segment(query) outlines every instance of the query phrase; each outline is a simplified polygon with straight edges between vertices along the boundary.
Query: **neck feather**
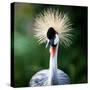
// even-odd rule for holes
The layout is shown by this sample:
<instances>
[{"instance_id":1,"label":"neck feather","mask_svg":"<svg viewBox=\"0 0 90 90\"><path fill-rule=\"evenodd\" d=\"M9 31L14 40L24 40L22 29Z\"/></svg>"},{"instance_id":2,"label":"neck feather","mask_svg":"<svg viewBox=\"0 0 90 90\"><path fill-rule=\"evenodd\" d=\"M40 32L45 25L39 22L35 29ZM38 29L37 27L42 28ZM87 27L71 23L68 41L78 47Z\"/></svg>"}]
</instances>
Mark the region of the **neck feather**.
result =
<instances>
[{"instance_id":1,"label":"neck feather","mask_svg":"<svg viewBox=\"0 0 90 90\"><path fill-rule=\"evenodd\" d=\"M48 80L49 85L52 85L56 83L56 81L57 75L56 77L57 73L57 55L58 49L58 45L55 47L50 47L50 58L49 71L49 82Z\"/></svg>"}]
</instances>

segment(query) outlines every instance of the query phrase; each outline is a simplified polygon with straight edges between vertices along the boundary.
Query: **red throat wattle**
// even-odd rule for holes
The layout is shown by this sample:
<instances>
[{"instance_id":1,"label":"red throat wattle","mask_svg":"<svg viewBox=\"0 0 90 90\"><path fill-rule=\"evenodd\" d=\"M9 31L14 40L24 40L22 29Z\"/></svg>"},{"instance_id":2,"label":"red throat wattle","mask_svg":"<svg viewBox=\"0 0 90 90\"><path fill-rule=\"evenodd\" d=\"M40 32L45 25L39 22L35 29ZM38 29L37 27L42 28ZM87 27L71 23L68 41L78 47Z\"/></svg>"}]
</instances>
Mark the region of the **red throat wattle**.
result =
<instances>
[{"instance_id":1,"label":"red throat wattle","mask_svg":"<svg viewBox=\"0 0 90 90\"><path fill-rule=\"evenodd\" d=\"M56 48L57 47L51 47L51 54L53 58L55 56Z\"/></svg>"}]
</instances>

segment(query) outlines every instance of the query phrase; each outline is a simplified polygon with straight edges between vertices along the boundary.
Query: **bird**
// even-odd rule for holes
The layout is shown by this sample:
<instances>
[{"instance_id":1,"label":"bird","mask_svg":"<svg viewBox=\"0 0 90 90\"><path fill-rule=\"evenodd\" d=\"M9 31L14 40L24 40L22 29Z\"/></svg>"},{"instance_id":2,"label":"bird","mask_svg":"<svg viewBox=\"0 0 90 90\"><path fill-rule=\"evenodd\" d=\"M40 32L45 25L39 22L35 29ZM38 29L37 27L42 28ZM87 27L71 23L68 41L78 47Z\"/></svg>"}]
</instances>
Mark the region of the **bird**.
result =
<instances>
[{"instance_id":1,"label":"bird","mask_svg":"<svg viewBox=\"0 0 90 90\"><path fill-rule=\"evenodd\" d=\"M72 30L73 32L72 24L69 17L67 13L60 12L58 9L49 8L44 10L42 10L44 11L40 13L36 16L34 24L34 36L39 39L38 40L39 44L46 43L46 49L49 45L50 49L49 47L50 56L49 67L48 69L41 70L34 75L32 77L30 81L29 80L29 85L30 87L43 86L57 85L61 85L70 84L71 82L70 77L63 71L59 69L58 70L57 61L58 51L59 45L66 47L69 47L72 43L72 36L73 38Z\"/></svg>"}]
</instances>

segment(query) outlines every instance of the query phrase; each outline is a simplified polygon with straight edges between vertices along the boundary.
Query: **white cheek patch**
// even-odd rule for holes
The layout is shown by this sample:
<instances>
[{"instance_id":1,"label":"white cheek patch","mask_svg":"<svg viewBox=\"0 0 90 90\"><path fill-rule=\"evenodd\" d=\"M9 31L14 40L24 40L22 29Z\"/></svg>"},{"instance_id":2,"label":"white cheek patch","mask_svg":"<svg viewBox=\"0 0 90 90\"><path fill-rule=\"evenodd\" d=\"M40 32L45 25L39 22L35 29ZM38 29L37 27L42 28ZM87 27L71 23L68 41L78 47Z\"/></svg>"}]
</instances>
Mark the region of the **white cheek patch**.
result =
<instances>
[{"instance_id":1,"label":"white cheek patch","mask_svg":"<svg viewBox=\"0 0 90 90\"><path fill-rule=\"evenodd\" d=\"M54 45L55 45L59 42L59 38L57 34L56 33L56 37L54 41Z\"/></svg>"}]
</instances>

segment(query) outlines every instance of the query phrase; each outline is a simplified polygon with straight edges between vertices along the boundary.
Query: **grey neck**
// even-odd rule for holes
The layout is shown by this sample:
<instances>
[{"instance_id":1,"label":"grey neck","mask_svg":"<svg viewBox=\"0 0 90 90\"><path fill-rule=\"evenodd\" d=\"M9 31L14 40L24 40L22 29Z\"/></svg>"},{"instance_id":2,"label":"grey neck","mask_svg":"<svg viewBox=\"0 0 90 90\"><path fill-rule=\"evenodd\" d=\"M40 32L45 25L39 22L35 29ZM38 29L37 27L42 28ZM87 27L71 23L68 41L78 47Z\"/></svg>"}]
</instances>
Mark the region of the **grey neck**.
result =
<instances>
[{"instance_id":1,"label":"grey neck","mask_svg":"<svg viewBox=\"0 0 90 90\"><path fill-rule=\"evenodd\" d=\"M58 44L56 47L56 51L54 56L53 57L50 50L50 60L49 71L49 75L48 84L51 85L55 85L57 82L56 83L57 79L57 75L56 77L57 73L57 58L58 48ZM50 49L51 49L51 48L50 47Z\"/></svg>"}]
</instances>

